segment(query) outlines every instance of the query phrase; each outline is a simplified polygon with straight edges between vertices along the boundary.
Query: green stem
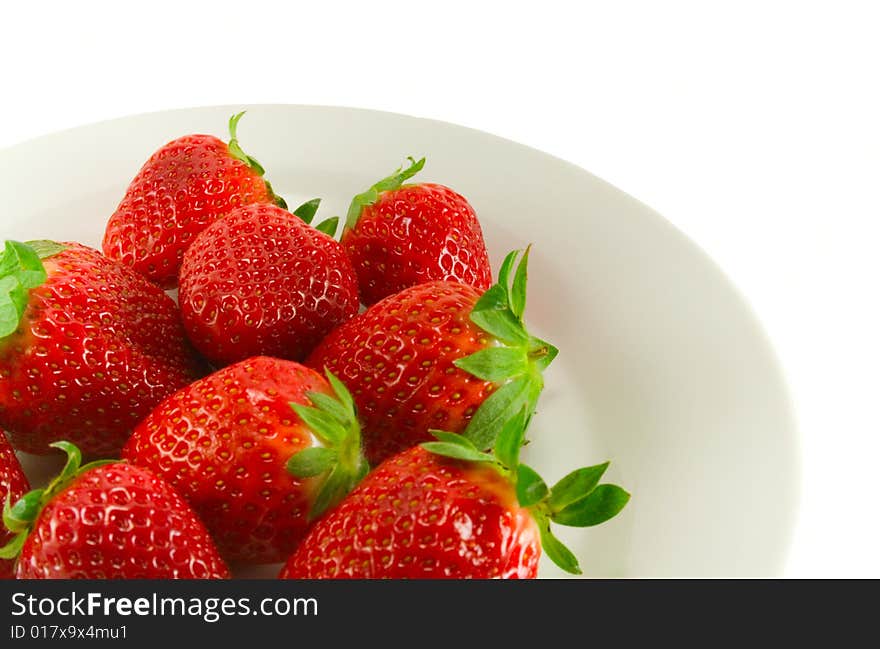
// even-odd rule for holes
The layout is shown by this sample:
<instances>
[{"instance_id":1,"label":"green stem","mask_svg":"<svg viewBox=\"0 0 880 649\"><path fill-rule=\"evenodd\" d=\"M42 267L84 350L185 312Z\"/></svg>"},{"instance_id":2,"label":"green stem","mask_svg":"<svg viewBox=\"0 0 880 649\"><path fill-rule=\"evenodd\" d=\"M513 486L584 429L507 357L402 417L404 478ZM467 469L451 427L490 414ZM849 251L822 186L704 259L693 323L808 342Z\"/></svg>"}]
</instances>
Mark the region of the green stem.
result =
<instances>
[{"instance_id":1,"label":"green stem","mask_svg":"<svg viewBox=\"0 0 880 649\"><path fill-rule=\"evenodd\" d=\"M407 168L400 167L390 175L380 180L364 192L355 196L350 205L346 218L345 229L351 229L355 227L364 207L375 203L382 192L397 189L403 186L404 182L412 177L424 167L425 161L424 157L417 161L411 156L407 158L411 163Z\"/></svg>"},{"instance_id":2,"label":"green stem","mask_svg":"<svg viewBox=\"0 0 880 649\"><path fill-rule=\"evenodd\" d=\"M355 412L353 399L345 386L330 371L326 370L327 379L335 393L333 397L323 393L309 392L307 396L313 405L294 403L289 404L302 421L321 442L324 446L312 446L296 453L288 460L287 471L298 479L319 478L319 484L308 515L310 521L316 519L345 496L366 474L369 468L361 449L361 430Z\"/></svg>"},{"instance_id":3,"label":"green stem","mask_svg":"<svg viewBox=\"0 0 880 649\"><path fill-rule=\"evenodd\" d=\"M14 559L19 553L34 524L43 508L59 493L85 472L102 465L113 463L119 460L99 460L81 466L82 457L80 450L72 443L65 441L59 441L49 445L67 453L67 461L61 472L49 484L45 489L36 489L24 494L13 506L8 495L3 511L3 522L6 528L17 536L0 549L0 559Z\"/></svg>"},{"instance_id":4,"label":"green stem","mask_svg":"<svg viewBox=\"0 0 880 649\"><path fill-rule=\"evenodd\" d=\"M231 116L228 125L230 137L228 144L228 149L232 157L243 162L259 176L263 177L265 173L264 167L253 157L244 152L240 145L237 136L237 127L240 120L246 111L242 111ZM267 192L273 203L284 209L288 207L286 201L281 197L275 194L271 184L268 180L264 180Z\"/></svg>"}]
</instances>

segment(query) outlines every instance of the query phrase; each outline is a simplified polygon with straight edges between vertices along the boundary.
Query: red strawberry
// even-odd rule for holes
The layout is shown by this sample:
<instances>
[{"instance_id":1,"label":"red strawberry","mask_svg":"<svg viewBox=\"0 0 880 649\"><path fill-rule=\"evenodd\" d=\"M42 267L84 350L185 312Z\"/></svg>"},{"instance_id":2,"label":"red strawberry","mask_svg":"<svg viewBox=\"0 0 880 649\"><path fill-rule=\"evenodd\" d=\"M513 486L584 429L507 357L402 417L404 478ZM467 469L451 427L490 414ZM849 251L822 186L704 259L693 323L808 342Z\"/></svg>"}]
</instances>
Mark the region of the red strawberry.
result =
<instances>
[{"instance_id":1,"label":"red strawberry","mask_svg":"<svg viewBox=\"0 0 880 649\"><path fill-rule=\"evenodd\" d=\"M366 306L408 287L434 280L445 280L464 283L485 291L491 283L491 269L480 225L475 212L466 199L448 187L431 183L402 184L424 167L424 157L417 162L410 158L411 166L404 170L400 169L354 198L348 212L342 243L353 262L359 280L361 299Z\"/></svg>"},{"instance_id":2,"label":"red strawberry","mask_svg":"<svg viewBox=\"0 0 880 649\"><path fill-rule=\"evenodd\" d=\"M50 452L49 443L63 435L91 455L111 455L117 453L138 421L169 394L196 378L198 367L186 340L175 303L160 289L130 269L108 259L96 251L76 243L32 242L24 244L7 240L0 262L0 426L6 428L14 448L41 455Z\"/></svg>"},{"instance_id":3,"label":"red strawberry","mask_svg":"<svg viewBox=\"0 0 880 649\"><path fill-rule=\"evenodd\" d=\"M226 578L230 576L203 524L171 486L147 470L121 462L101 461L82 466L79 450L68 442L58 442L53 445L68 453L68 461L61 473L48 487L29 492L11 507L7 504L2 518L17 537L0 550L0 556L8 559L17 556L16 575L19 579L37 578L134 579L176 578L181 579Z\"/></svg>"},{"instance_id":4,"label":"red strawberry","mask_svg":"<svg viewBox=\"0 0 880 649\"><path fill-rule=\"evenodd\" d=\"M178 270L185 250L195 236L208 225L236 207L253 203L270 202L285 206L283 199L275 195L269 182L263 179L264 169L254 158L244 153L238 143L236 132L237 124L244 112L231 117L229 124L230 140L228 145L212 135L187 135L166 144L150 157L132 181L119 205L107 224L102 248L106 255L129 266L164 288L176 287Z\"/></svg>"},{"instance_id":5,"label":"red strawberry","mask_svg":"<svg viewBox=\"0 0 880 649\"><path fill-rule=\"evenodd\" d=\"M0 502L17 502L30 488L29 483L11 446L2 431L0 431ZM0 559L0 580L14 577L14 562L6 559ZM5 545L14 538L14 534L0 525L0 546Z\"/></svg>"},{"instance_id":6,"label":"red strawberry","mask_svg":"<svg viewBox=\"0 0 880 649\"><path fill-rule=\"evenodd\" d=\"M360 437L350 396L331 374L329 384L317 373L294 362L258 356L223 369L172 395L141 423L122 452L125 459L148 468L172 483L202 518L227 560L251 563L270 563L285 560L300 541L309 524L309 512L316 517L348 491L368 469L360 454Z\"/></svg>"},{"instance_id":7,"label":"red strawberry","mask_svg":"<svg viewBox=\"0 0 880 649\"><path fill-rule=\"evenodd\" d=\"M449 433L437 433L441 441L422 444L387 460L374 470L336 508L318 521L282 570L280 578L536 578L542 545L549 558L571 573L581 573L576 557L550 532L550 522L583 527L600 523L616 515L625 505L630 495L615 485L597 485L608 464L575 470L550 489L532 468L519 463L519 449L523 441L524 411L505 424L492 455L481 452L465 437Z\"/></svg>"},{"instance_id":8,"label":"red strawberry","mask_svg":"<svg viewBox=\"0 0 880 649\"><path fill-rule=\"evenodd\" d=\"M542 372L558 353L551 344L527 334L523 321L528 252L523 256L510 286L510 275L517 255L514 251L503 262L499 282L482 295L474 287L452 282L427 282L384 299L333 331L316 349L305 364L317 369L326 367L340 378L353 394L363 431L366 456L373 465L404 449L431 438L430 429L468 432L478 444L488 448L497 425L528 403L530 415L543 385Z\"/></svg>"},{"instance_id":9,"label":"red strawberry","mask_svg":"<svg viewBox=\"0 0 880 649\"><path fill-rule=\"evenodd\" d=\"M194 345L214 364L220 366L258 355L268 355L301 361L330 330L356 314L358 309L357 283L351 264L338 242L280 207L262 203L236 209L201 232L187 251L181 268L179 300L186 329ZM317 199L301 207L298 211L309 210L309 219L317 206Z\"/></svg>"}]
</instances>

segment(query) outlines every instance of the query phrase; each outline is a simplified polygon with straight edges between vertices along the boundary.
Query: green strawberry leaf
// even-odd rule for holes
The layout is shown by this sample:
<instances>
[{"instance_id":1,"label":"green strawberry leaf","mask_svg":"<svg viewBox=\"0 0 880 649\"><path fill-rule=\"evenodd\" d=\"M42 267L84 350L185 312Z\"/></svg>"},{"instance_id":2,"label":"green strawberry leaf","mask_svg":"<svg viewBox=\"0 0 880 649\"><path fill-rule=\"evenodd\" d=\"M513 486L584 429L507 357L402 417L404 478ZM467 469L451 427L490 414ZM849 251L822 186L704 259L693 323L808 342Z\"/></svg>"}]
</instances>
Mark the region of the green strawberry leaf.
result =
<instances>
[{"instance_id":1,"label":"green strawberry leaf","mask_svg":"<svg viewBox=\"0 0 880 649\"><path fill-rule=\"evenodd\" d=\"M319 224L315 226L317 230L331 237L334 237L338 228L339 216L326 219Z\"/></svg>"},{"instance_id":2,"label":"green strawberry leaf","mask_svg":"<svg viewBox=\"0 0 880 649\"><path fill-rule=\"evenodd\" d=\"M549 492L547 485L538 473L530 467L524 464L519 464L517 468L516 479L516 493L519 504L523 507L528 507L536 504L543 500Z\"/></svg>"},{"instance_id":3,"label":"green strawberry leaf","mask_svg":"<svg viewBox=\"0 0 880 649\"><path fill-rule=\"evenodd\" d=\"M0 277L0 340L17 331L20 322L28 303L28 291L21 284L15 276Z\"/></svg>"},{"instance_id":4,"label":"green strawberry leaf","mask_svg":"<svg viewBox=\"0 0 880 649\"><path fill-rule=\"evenodd\" d=\"M324 441L331 444L338 444L346 437L346 429L333 415L316 407L304 406L306 405L291 402L290 405L302 421L313 433Z\"/></svg>"},{"instance_id":5,"label":"green strawberry leaf","mask_svg":"<svg viewBox=\"0 0 880 649\"><path fill-rule=\"evenodd\" d=\"M242 111L231 116L228 125L229 129L230 139L227 145L229 153L232 157L244 163L255 173L262 178L265 174L265 170L258 160L244 152L241 147L237 137L237 127L240 120L246 111ZM284 209L288 207L286 201L275 193L270 182L266 180L264 180L268 196L272 200L274 204Z\"/></svg>"},{"instance_id":6,"label":"green strawberry leaf","mask_svg":"<svg viewBox=\"0 0 880 649\"><path fill-rule=\"evenodd\" d=\"M526 408L523 408L513 417L505 423L496 439L493 452L503 466L512 471L519 465L519 455L525 439Z\"/></svg>"},{"instance_id":7,"label":"green strawberry leaf","mask_svg":"<svg viewBox=\"0 0 880 649\"><path fill-rule=\"evenodd\" d=\"M494 336L504 343L511 346L523 346L529 342L529 336L521 323L509 310L487 310L472 311L469 318L482 329Z\"/></svg>"},{"instance_id":8,"label":"green strawberry leaf","mask_svg":"<svg viewBox=\"0 0 880 649\"><path fill-rule=\"evenodd\" d=\"M455 459L477 462L494 462L496 458L492 455L457 443L443 442L424 442L420 446L430 452L439 455Z\"/></svg>"},{"instance_id":9,"label":"green strawberry leaf","mask_svg":"<svg viewBox=\"0 0 880 649\"><path fill-rule=\"evenodd\" d=\"M471 461L482 462L487 461L492 463L495 459L492 455L482 452L474 446L472 442L462 435L455 433L439 430L430 430L429 432L441 441L435 442L427 442L420 445L430 452L440 455L457 459Z\"/></svg>"},{"instance_id":10,"label":"green strawberry leaf","mask_svg":"<svg viewBox=\"0 0 880 649\"><path fill-rule=\"evenodd\" d=\"M498 281L497 285L501 286L506 294L510 285L510 275L520 251L518 250L513 250L505 257L499 270ZM508 300L505 300L504 308L508 306Z\"/></svg>"},{"instance_id":11,"label":"green strawberry leaf","mask_svg":"<svg viewBox=\"0 0 880 649\"><path fill-rule=\"evenodd\" d=\"M293 214L297 216L307 224L311 224L312 221L319 207L321 200L320 198L314 198L302 204L293 211Z\"/></svg>"},{"instance_id":12,"label":"green strawberry leaf","mask_svg":"<svg viewBox=\"0 0 880 649\"><path fill-rule=\"evenodd\" d=\"M10 541L7 544L0 548L0 559L4 559L9 560L14 559L19 555L24 544L28 536L28 530L20 532Z\"/></svg>"},{"instance_id":13,"label":"green strawberry leaf","mask_svg":"<svg viewBox=\"0 0 880 649\"><path fill-rule=\"evenodd\" d=\"M31 247L41 260L51 257L61 252L67 248L66 245L50 240L30 240L24 243L25 245Z\"/></svg>"},{"instance_id":14,"label":"green strawberry leaf","mask_svg":"<svg viewBox=\"0 0 880 649\"><path fill-rule=\"evenodd\" d=\"M551 532L551 522L580 527L595 525L608 520L621 511L630 498L628 493L616 485L598 485L608 466L609 462L572 471L556 483L552 489L532 467L519 462L519 453L525 439L525 431L529 423L531 413L527 404L516 410L505 420L501 421L501 432L495 436L493 453L482 452L480 443L470 436L441 431L431 431L439 441L422 443L421 446L432 453L464 461L488 463L513 484L519 506L528 509L538 526L545 555L567 572L581 575L581 569L575 555ZM527 390L533 383L524 376ZM502 388L512 385L513 381Z\"/></svg>"},{"instance_id":15,"label":"green strawberry leaf","mask_svg":"<svg viewBox=\"0 0 880 649\"><path fill-rule=\"evenodd\" d=\"M573 471L558 481L551 489L548 504L551 510L555 512L564 508L570 504L587 496L598 484L608 467L610 463L606 462L601 464L582 468Z\"/></svg>"},{"instance_id":16,"label":"green strawberry leaf","mask_svg":"<svg viewBox=\"0 0 880 649\"><path fill-rule=\"evenodd\" d=\"M453 362L456 366L483 380L495 382L499 382L525 374L528 370L528 361L521 348L509 347L489 347Z\"/></svg>"},{"instance_id":17,"label":"green strawberry leaf","mask_svg":"<svg viewBox=\"0 0 880 649\"><path fill-rule=\"evenodd\" d=\"M559 352L558 348L551 344L535 337L531 337L529 343L529 348L528 355L529 359L535 366L539 372L543 372L557 356Z\"/></svg>"},{"instance_id":18,"label":"green strawberry leaf","mask_svg":"<svg viewBox=\"0 0 880 649\"><path fill-rule=\"evenodd\" d=\"M15 275L26 288L33 288L43 283L46 278L45 270L41 260L55 255L66 249L65 245L50 240L34 240L23 243L12 240L7 240L4 245L4 249L0 256L0 276Z\"/></svg>"},{"instance_id":19,"label":"green strawberry leaf","mask_svg":"<svg viewBox=\"0 0 880 649\"><path fill-rule=\"evenodd\" d=\"M65 248L63 245L48 241L38 241L23 243L7 239L0 257L0 340L17 330L29 300L29 290L43 284L48 278L41 259L56 254Z\"/></svg>"},{"instance_id":20,"label":"green strawberry leaf","mask_svg":"<svg viewBox=\"0 0 880 649\"><path fill-rule=\"evenodd\" d=\"M506 422L510 419L527 404L531 387L531 382L529 376L520 376L503 385L489 396L479 407L463 433L477 449L493 448L496 437Z\"/></svg>"},{"instance_id":21,"label":"green strawberry leaf","mask_svg":"<svg viewBox=\"0 0 880 649\"><path fill-rule=\"evenodd\" d=\"M18 263L18 258L12 245L15 242L7 240L4 245L4 249L2 253L0 253L0 277L4 277L8 275L14 275L19 271L20 267Z\"/></svg>"},{"instance_id":22,"label":"green strawberry leaf","mask_svg":"<svg viewBox=\"0 0 880 649\"><path fill-rule=\"evenodd\" d=\"M354 417L356 414L356 407L352 396L350 392L347 388L329 369L325 368L325 375L338 399L348 412L352 413Z\"/></svg>"},{"instance_id":23,"label":"green strawberry leaf","mask_svg":"<svg viewBox=\"0 0 880 649\"><path fill-rule=\"evenodd\" d=\"M237 137L237 127L240 120L246 111L242 111L231 116L228 125L230 137L228 144L229 153L236 159L244 163L260 176L264 175L265 171L261 164L254 158L245 153L240 146Z\"/></svg>"},{"instance_id":24,"label":"green strawberry leaf","mask_svg":"<svg viewBox=\"0 0 880 649\"><path fill-rule=\"evenodd\" d=\"M18 533L26 529L35 519L40 510L44 491L43 489L37 489L24 494L13 506L11 502L11 493L7 493L6 501L4 505L2 518L4 526L11 532Z\"/></svg>"},{"instance_id":25,"label":"green strawberry leaf","mask_svg":"<svg viewBox=\"0 0 880 649\"><path fill-rule=\"evenodd\" d=\"M361 450L361 431L357 420L352 396L342 382L328 370L324 371L336 397L312 391L306 393L313 406L296 403L289 404L313 434L321 440L324 446L313 446L298 452L288 459L287 471L296 478L313 477L325 474L314 498L309 513L309 520L313 520L344 497L367 473L369 468Z\"/></svg>"},{"instance_id":26,"label":"green strawberry leaf","mask_svg":"<svg viewBox=\"0 0 880 649\"><path fill-rule=\"evenodd\" d=\"M285 199L275 193L271 184L269 181L264 179L264 181L267 191L268 196L272 199L275 205L281 208L286 210L288 209L288 205Z\"/></svg>"},{"instance_id":27,"label":"green strawberry leaf","mask_svg":"<svg viewBox=\"0 0 880 649\"><path fill-rule=\"evenodd\" d=\"M493 285L481 296L473 307L472 312L503 310L508 308L509 301L506 287L502 284L498 283Z\"/></svg>"},{"instance_id":28,"label":"green strawberry leaf","mask_svg":"<svg viewBox=\"0 0 880 649\"><path fill-rule=\"evenodd\" d=\"M548 522L544 521L538 521L540 533L540 538L543 552L559 567L569 573L578 575L582 573L578 560L572 552L558 539L553 535Z\"/></svg>"},{"instance_id":29,"label":"green strawberry leaf","mask_svg":"<svg viewBox=\"0 0 880 649\"><path fill-rule=\"evenodd\" d=\"M408 157L410 164L406 169L400 167L387 177L377 182L367 190L355 196L351 203L346 216L345 229L351 229L355 227L364 207L375 203L382 192L400 188L404 182L414 176L424 167L425 161L424 157L417 161L412 157Z\"/></svg>"},{"instance_id":30,"label":"green strawberry leaf","mask_svg":"<svg viewBox=\"0 0 880 649\"><path fill-rule=\"evenodd\" d=\"M86 464L81 467L77 474L80 475L85 472L95 468L109 464L115 463L120 461L117 459L104 459L100 460L96 460Z\"/></svg>"},{"instance_id":31,"label":"green strawberry leaf","mask_svg":"<svg viewBox=\"0 0 880 649\"><path fill-rule=\"evenodd\" d=\"M287 465L287 471L295 477L300 478L305 478L317 476L329 470L334 467L338 460L337 452L333 449L321 447L311 447L298 452L289 459Z\"/></svg>"},{"instance_id":32,"label":"green strawberry leaf","mask_svg":"<svg viewBox=\"0 0 880 649\"><path fill-rule=\"evenodd\" d=\"M12 516L12 502L11 500L12 496L11 492L7 492L3 509L2 518L3 524L6 530L17 533L19 530L15 528L19 525L20 521Z\"/></svg>"},{"instance_id":33,"label":"green strawberry leaf","mask_svg":"<svg viewBox=\"0 0 880 649\"><path fill-rule=\"evenodd\" d=\"M600 524L614 517L623 509L630 499L630 494L620 487L612 484L603 484L597 486L585 497L575 501L559 511L552 514L552 520L563 525L578 527L586 527Z\"/></svg>"},{"instance_id":34,"label":"green strawberry leaf","mask_svg":"<svg viewBox=\"0 0 880 649\"><path fill-rule=\"evenodd\" d=\"M311 521L318 519L330 508L339 502L350 490L353 486L352 476L345 471L339 463L331 471L329 475L320 488L309 511L308 518Z\"/></svg>"},{"instance_id":35,"label":"green strawberry leaf","mask_svg":"<svg viewBox=\"0 0 880 649\"><path fill-rule=\"evenodd\" d=\"M510 297L510 308L516 318L521 320L525 310L526 301L527 271L529 254L531 246L526 249L517 267L509 293Z\"/></svg>"},{"instance_id":36,"label":"green strawberry leaf","mask_svg":"<svg viewBox=\"0 0 880 649\"><path fill-rule=\"evenodd\" d=\"M351 420L351 410L337 399L324 393L312 392L306 392L306 395L312 402L316 408L332 417L339 423L344 426L348 425Z\"/></svg>"},{"instance_id":37,"label":"green strawberry leaf","mask_svg":"<svg viewBox=\"0 0 880 649\"><path fill-rule=\"evenodd\" d=\"M39 286L45 281L47 276L40 256L30 245L15 241L6 240L3 258L0 262L0 275L13 274L25 289L29 289Z\"/></svg>"},{"instance_id":38,"label":"green strawberry leaf","mask_svg":"<svg viewBox=\"0 0 880 649\"><path fill-rule=\"evenodd\" d=\"M65 484L78 474L81 466L82 456L80 451L77 446L69 442L61 440L50 444L51 447L59 449L65 452L67 456L66 462L62 470L59 474L46 488L47 493L54 493L56 489Z\"/></svg>"},{"instance_id":39,"label":"green strawberry leaf","mask_svg":"<svg viewBox=\"0 0 880 649\"><path fill-rule=\"evenodd\" d=\"M393 173L387 177L377 182L373 187L379 193L400 188L406 181L423 169L426 160L423 156L418 162L412 156L408 156L407 159L411 164L406 168L400 167Z\"/></svg>"},{"instance_id":40,"label":"green strawberry leaf","mask_svg":"<svg viewBox=\"0 0 880 649\"><path fill-rule=\"evenodd\" d=\"M433 429L432 429L428 432L442 442L459 445L466 448L474 450L478 450L472 443L471 441L462 435L456 433Z\"/></svg>"},{"instance_id":41,"label":"green strawberry leaf","mask_svg":"<svg viewBox=\"0 0 880 649\"><path fill-rule=\"evenodd\" d=\"M513 251L507 255L500 269L498 282L490 287L479 299L470 313L470 319L481 328L509 346L514 347L531 346L531 342L535 340L527 332L522 318L525 310L528 260L530 247L525 251L517 266L511 283L510 275L520 251Z\"/></svg>"},{"instance_id":42,"label":"green strawberry leaf","mask_svg":"<svg viewBox=\"0 0 880 649\"><path fill-rule=\"evenodd\" d=\"M497 392L482 403L464 433L481 449L484 442L493 443L503 422L508 421L521 407L527 406L523 426L527 426L536 409L538 400L544 385L542 374L559 352L554 346L529 334L522 319L526 301L527 270L530 248L527 248L517 264L518 250L509 253L502 264L499 274L499 280L482 295L469 314L471 321L496 339L479 351L455 361L455 365L478 378L501 386Z\"/></svg>"},{"instance_id":43,"label":"green strawberry leaf","mask_svg":"<svg viewBox=\"0 0 880 649\"><path fill-rule=\"evenodd\" d=\"M51 480L46 488L31 490L24 495L12 506L8 495L3 510L2 518L4 526L18 534L15 538L0 550L0 558L13 559L17 556L35 521L46 504L84 472L101 465L119 462L113 459L95 461L81 467L81 453L77 446L67 441L58 441L49 445L67 453L67 462L58 476Z\"/></svg>"}]
</instances>

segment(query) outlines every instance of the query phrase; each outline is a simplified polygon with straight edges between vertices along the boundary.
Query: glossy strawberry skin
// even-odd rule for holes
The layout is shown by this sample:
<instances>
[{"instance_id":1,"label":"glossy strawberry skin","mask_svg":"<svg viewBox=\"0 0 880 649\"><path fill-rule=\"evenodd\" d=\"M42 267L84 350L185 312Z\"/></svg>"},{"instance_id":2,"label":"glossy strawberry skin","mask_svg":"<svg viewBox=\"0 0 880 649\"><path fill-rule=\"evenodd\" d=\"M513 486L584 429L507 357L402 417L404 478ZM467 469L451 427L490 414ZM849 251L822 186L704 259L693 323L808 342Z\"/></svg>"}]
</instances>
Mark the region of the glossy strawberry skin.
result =
<instances>
[{"instance_id":1,"label":"glossy strawberry skin","mask_svg":"<svg viewBox=\"0 0 880 649\"><path fill-rule=\"evenodd\" d=\"M64 251L42 260L49 278L40 286L31 290L19 330L0 342L0 426L6 428L14 448L35 454L49 454L48 444L62 437L78 445L86 455L113 456L118 453L136 423L166 396L195 379L200 368L186 339L176 305L164 292L133 271L112 261L93 249L71 242Z\"/></svg>"},{"instance_id":2,"label":"glossy strawberry skin","mask_svg":"<svg viewBox=\"0 0 880 649\"><path fill-rule=\"evenodd\" d=\"M334 327L356 315L358 308L357 281L351 263L338 243L280 207L262 203L238 209L201 232L187 252L181 269L179 299L185 325L193 344L216 365L225 365L259 354L301 361Z\"/></svg>"},{"instance_id":3,"label":"glossy strawberry skin","mask_svg":"<svg viewBox=\"0 0 880 649\"><path fill-rule=\"evenodd\" d=\"M341 242L354 264L358 277L362 303L369 305L411 286L434 280L456 281L485 291L491 284L491 268L481 228L475 212L465 198L449 188L438 184L423 183L402 186L398 189L382 192L375 203L364 207L355 226L345 230Z\"/></svg>"},{"instance_id":4,"label":"glossy strawberry skin","mask_svg":"<svg viewBox=\"0 0 880 649\"><path fill-rule=\"evenodd\" d=\"M541 549L537 525L528 510L519 507L512 485L493 468L439 457L420 447L415 447L387 460L374 470L333 510L317 522L279 575L284 579L469 578L536 578Z\"/></svg>"},{"instance_id":5,"label":"glossy strawberry skin","mask_svg":"<svg viewBox=\"0 0 880 649\"><path fill-rule=\"evenodd\" d=\"M285 560L304 536L314 488L312 481L295 479L284 469L287 458L314 444L310 433L291 408L290 402L309 404L306 391L332 393L322 376L294 362L258 356L220 370L169 397L137 427L123 451L123 457L134 464L148 468L173 484L204 521L225 558L231 561L251 563L271 563Z\"/></svg>"},{"instance_id":6,"label":"glossy strawberry skin","mask_svg":"<svg viewBox=\"0 0 880 649\"><path fill-rule=\"evenodd\" d=\"M14 503L30 489L29 483L13 450L4 433L0 430L0 503L5 503L8 497L11 503ZM14 561L0 559L0 579L8 579L14 577ZM5 526L0 525L0 547L11 541L14 535L6 530Z\"/></svg>"},{"instance_id":7,"label":"glossy strawberry skin","mask_svg":"<svg viewBox=\"0 0 880 649\"><path fill-rule=\"evenodd\" d=\"M113 463L85 471L51 500L40 513L18 559L16 576L21 579L71 578L76 579L153 579L162 578L189 579L228 578L230 574L202 523L172 487L145 469L122 463Z\"/></svg>"},{"instance_id":8,"label":"glossy strawberry skin","mask_svg":"<svg viewBox=\"0 0 880 649\"><path fill-rule=\"evenodd\" d=\"M132 181L119 205L107 224L103 241L104 254L136 270L163 288L173 288L177 283L177 274L184 252L198 233L208 225L238 206L261 202L271 202L273 197L263 178L244 162L232 156L226 143L211 135L187 135L166 144L150 157Z\"/></svg>"},{"instance_id":9,"label":"glossy strawberry skin","mask_svg":"<svg viewBox=\"0 0 880 649\"><path fill-rule=\"evenodd\" d=\"M428 282L402 291L381 301L338 328L325 338L306 361L307 365L319 371L327 368L342 380L353 394L362 428L365 454L372 465L420 442L433 440L430 429L462 432L478 407L494 389L494 385L456 367L454 361L489 346L494 339L470 321L469 314L481 294L476 288L452 282Z\"/></svg>"}]
</instances>

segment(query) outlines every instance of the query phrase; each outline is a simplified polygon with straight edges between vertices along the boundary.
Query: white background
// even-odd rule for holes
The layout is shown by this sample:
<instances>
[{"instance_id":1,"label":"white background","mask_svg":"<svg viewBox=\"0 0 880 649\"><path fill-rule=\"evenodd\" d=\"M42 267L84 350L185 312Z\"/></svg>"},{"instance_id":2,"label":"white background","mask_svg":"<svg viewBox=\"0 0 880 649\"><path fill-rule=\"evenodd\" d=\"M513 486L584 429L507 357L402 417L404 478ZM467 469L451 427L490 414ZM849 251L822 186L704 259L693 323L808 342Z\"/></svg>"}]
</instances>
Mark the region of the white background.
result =
<instances>
[{"instance_id":1,"label":"white background","mask_svg":"<svg viewBox=\"0 0 880 649\"><path fill-rule=\"evenodd\" d=\"M785 574L791 577L880 577L880 549L878 404L880 246L880 22L871 12L871 2L467 2L153 2L6 3L0 45L0 147L63 128L138 112L206 104L291 103L334 104L381 109L456 122L513 139L574 162L654 207L713 256L753 305L778 350L795 399L802 435L804 484L799 522Z\"/></svg>"}]
</instances>

